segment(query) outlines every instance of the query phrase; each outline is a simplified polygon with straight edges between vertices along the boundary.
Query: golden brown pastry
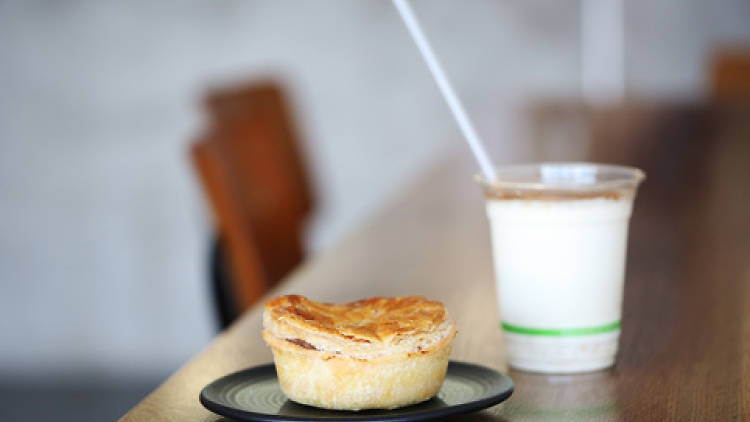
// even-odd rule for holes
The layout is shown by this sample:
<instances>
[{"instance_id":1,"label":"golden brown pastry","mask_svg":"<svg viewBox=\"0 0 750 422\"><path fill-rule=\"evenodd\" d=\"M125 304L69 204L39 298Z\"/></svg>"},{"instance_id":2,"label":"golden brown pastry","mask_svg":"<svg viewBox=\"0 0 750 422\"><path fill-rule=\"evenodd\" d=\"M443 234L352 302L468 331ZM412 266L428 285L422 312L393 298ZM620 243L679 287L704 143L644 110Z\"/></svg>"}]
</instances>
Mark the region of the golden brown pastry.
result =
<instances>
[{"instance_id":1,"label":"golden brown pastry","mask_svg":"<svg viewBox=\"0 0 750 422\"><path fill-rule=\"evenodd\" d=\"M441 303L416 296L389 298L377 297L341 305L313 302L302 296L290 295L274 298L266 303L263 318L263 338L272 348L278 377L282 390L292 401L328 409L351 410L381 408L390 409L424 401L435 395L443 383L456 327Z\"/></svg>"}]
</instances>

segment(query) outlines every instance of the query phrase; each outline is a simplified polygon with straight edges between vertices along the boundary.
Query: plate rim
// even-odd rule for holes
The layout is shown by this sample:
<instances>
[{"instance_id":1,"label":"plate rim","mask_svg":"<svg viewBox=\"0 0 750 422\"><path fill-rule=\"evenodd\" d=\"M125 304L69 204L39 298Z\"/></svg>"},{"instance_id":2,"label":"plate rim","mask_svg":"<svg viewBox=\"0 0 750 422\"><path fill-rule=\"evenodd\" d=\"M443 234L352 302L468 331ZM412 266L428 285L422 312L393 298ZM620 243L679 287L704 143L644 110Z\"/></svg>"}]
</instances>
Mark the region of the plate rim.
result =
<instances>
[{"instance_id":1,"label":"plate rim","mask_svg":"<svg viewBox=\"0 0 750 422\"><path fill-rule=\"evenodd\" d=\"M449 360L449 366L471 367L484 371L491 372L509 383L509 387L503 392L476 400L410 415L373 415L371 419L360 418L350 419L356 421L380 421L401 422L418 421L445 417L477 411L496 405L508 399L514 391L515 385L511 377L495 369L479 364L453 360ZM227 378L246 372L257 370L271 370L275 374L275 363L267 363L242 369L225 375L214 380L202 388L199 397L200 403L208 410L218 415L246 421L261 422L293 421L320 422L344 421L347 419L334 419L322 417L303 417L254 412L227 406L212 400L206 396L206 390L211 386Z\"/></svg>"}]
</instances>

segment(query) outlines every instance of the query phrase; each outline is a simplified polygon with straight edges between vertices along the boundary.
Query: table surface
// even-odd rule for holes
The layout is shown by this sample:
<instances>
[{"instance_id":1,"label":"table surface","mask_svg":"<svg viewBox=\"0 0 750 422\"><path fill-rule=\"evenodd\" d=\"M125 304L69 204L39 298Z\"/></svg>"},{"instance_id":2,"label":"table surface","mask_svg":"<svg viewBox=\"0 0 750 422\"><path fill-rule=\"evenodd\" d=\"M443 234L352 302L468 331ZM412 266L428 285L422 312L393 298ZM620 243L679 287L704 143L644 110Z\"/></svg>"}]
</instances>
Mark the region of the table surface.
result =
<instances>
[{"instance_id":1,"label":"table surface","mask_svg":"<svg viewBox=\"0 0 750 422\"><path fill-rule=\"evenodd\" d=\"M343 302L371 296L422 295L443 301L461 328L454 344L453 359L476 362L508 372L517 386L512 398L502 404L460 419L481 421L586 420L739 420L750 417L750 149L750 108L684 107L678 110L619 113L626 117L604 116L593 121L591 155L592 160L627 163L643 168L649 176L639 193L632 217L620 349L616 365L610 370L580 375L539 375L510 370L504 364L493 278L488 228L481 195L470 176L476 171L470 159L461 153L435 166L385 208L331 250L311 259L268 296L295 292L317 300ZM260 337L262 303L249 311L122 418L126 420L215 421L223 419L203 408L197 399L201 388L215 379L236 370L272 361L271 353Z\"/></svg>"}]
</instances>

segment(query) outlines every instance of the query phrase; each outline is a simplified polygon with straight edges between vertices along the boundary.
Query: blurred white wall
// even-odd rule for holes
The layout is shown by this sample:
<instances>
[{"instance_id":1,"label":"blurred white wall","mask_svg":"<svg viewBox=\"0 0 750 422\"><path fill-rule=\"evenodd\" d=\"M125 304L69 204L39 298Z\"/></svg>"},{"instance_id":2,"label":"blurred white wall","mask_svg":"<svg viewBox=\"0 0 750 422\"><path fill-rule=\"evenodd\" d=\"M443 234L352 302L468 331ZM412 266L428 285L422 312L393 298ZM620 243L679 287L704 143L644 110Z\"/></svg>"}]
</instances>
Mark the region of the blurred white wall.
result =
<instances>
[{"instance_id":1,"label":"blurred white wall","mask_svg":"<svg viewBox=\"0 0 750 422\"><path fill-rule=\"evenodd\" d=\"M0 375L95 373L119 376L171 372L208 342L214 333L205 267L210 225L203 198L186 157L186 147L201 125L200 94L209 84L279 73L290 89L321 204L311 226L311 249L321 250L355 227L428 164L462 141L416 50L388 1L251 1L227 0L208 2L0 1ZM522 155L523 145L513 113L517 105L537 96L578 96L580 84L579 3L572 1L458 1L418 1L414 7L455 85L499 161L510 161ZM728 0L720 7L693 0L671 0L657 4L640 0L626 3L626 74L628 94L643 96L698 96L703 88L703 61L709 45L721 39L748 41L750 14L746 1Z\"/></svg>"}]
</instances>

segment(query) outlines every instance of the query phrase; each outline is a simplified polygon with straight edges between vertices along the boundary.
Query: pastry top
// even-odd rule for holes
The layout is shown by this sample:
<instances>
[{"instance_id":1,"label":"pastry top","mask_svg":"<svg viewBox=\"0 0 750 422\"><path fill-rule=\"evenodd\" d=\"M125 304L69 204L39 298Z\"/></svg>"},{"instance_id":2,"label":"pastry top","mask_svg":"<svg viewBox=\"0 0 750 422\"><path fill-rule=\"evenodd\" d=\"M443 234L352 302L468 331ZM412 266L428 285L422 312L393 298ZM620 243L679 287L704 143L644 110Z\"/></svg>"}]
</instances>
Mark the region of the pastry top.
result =
<instances>
[{"instance_id":1,"label":"pastry top","mask_svg":"<svg viewBox=\"0 0 750 422\"><path fill-rule=\"evenodd\" d=\"M297 294L273 298L266 303L263 318L263 337L271 345L277 347L295 348L300 351L319 352L367 360L406 353L426 354L452 340L456 333L456 324L449 317L443 303L415 296L389 298L375 297L345 304L317 303Z\"/></svg>"}]
</instances>

